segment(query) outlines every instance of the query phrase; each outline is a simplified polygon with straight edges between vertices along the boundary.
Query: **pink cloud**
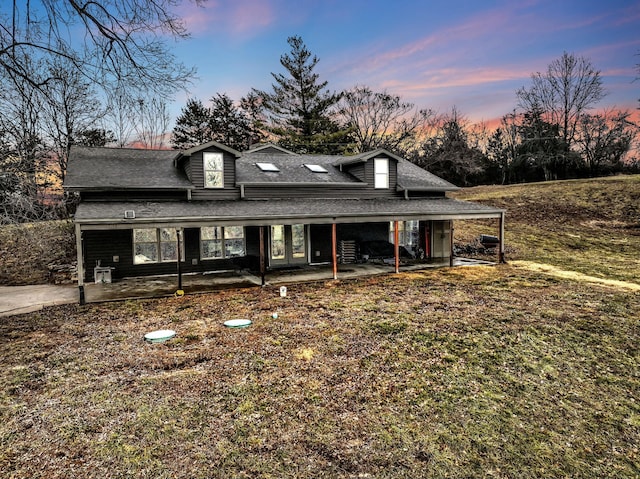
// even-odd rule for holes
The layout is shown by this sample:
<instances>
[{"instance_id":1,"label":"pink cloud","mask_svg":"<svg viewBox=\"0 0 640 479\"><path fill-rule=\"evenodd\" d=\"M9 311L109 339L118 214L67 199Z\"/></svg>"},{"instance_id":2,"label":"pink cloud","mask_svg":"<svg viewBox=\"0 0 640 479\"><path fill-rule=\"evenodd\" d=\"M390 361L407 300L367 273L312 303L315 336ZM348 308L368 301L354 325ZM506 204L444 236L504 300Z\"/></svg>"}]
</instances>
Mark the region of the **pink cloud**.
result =
<instances>
[{"instance_id":1,"label":"pink cloud","mask_svg":"<svg viewBox=\"0 0 640 479\"><path fill-rule=\"evenodd\" d=\"M238 0L231 2L209 0L199 6L191 2L185 2L177 9L177 13L184 22L189 33L196 35L211 32L215 33L224 32L239 36L253 35L276 22L275 10L271 2L264 0Z\"/></svg>"}]
</instances>

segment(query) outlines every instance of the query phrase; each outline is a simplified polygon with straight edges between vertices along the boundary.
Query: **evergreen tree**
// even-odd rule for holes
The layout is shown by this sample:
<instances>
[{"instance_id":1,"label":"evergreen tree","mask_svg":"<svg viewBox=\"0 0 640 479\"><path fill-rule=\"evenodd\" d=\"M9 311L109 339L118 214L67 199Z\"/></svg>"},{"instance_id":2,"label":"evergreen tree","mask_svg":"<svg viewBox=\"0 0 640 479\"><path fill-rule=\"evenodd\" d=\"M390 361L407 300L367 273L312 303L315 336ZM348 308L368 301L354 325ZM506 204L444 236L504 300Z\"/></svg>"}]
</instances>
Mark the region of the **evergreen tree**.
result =
<instances>
[{"instance_id":1,"label":"evergreen tree","mask_svg":"<svg viewBox=\"0 0 640 479\"><path fill-rule=\"evenodd\" d=\"M311 153L341 153L348 144L348 135L334 119L341 94L326 90L328 82L319 80L319 75L313 71L320 60L308 50L300 36L294 36L287 39L291 49L290 53L281 56L280 61L287 74L272 73L275 82L272 86L273 92L253 90L254 94L262 98L262 105L269 121L269 130L278 137L278 144L293 151Z\"/></svg>"},{"instance_id":2,"label":"evergreen tree","mask_svg":"<svg viewBox=\"0 0 640 479\"><path fill-rule=\"evenodd\" d=\"M171 144L174 149L187 149L207 142L212 140L211 121L211 111L203 105L201 101L197 99L188 99L186 106L182 108L180 116L176 119L176 124L171 136Z\"/></svg>"},{"instance_id":3,"label":"evergreen tree","mask_svg":"<svg viewBox=\"0 0 640 479\"><path fill-rule=\"evenodd\" d=\"M252 141L252 131L250 118L245 112L235 105L233 101L228 95L218 93L211 98L212 106L210 110L210 117L211 139L219 142L227 146L241 151L250 148Z\"/></svg>"}]
</instances>

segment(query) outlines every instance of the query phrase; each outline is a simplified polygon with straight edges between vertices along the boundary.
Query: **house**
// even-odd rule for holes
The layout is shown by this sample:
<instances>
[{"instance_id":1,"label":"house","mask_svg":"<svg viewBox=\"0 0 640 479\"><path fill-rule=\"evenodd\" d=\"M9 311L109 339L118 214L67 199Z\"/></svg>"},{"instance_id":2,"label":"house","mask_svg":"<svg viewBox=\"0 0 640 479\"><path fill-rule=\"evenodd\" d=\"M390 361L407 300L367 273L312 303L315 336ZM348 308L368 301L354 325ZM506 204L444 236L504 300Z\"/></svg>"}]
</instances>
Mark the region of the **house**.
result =
<instances>
[{"instance_id":1,"label":"house","mask_svg":"<svg viewBox=\"0 0 640 479\"><path fill-rule=\"evenodd\" d=\"M72 147L64 186L66 191L79 193L80 201L75 217L78 258L78 282L82 299L84 285L107 273L112 279L166 274L199 273L226 270L248 270L262 275L279 268L318 264L333 265L333 277L337 277L339 263L371 261L386 261L398 271L403 261L447 261L452 259L452 225L454 220L494 218L499 220L500 256L503 249L504 211L476 203L454 200L445 195L457 187L384 149L351 156L307 155L296 154L274 145L263 145L242 153L214 141L183 151Z\"/></svg>"}]
</instances>

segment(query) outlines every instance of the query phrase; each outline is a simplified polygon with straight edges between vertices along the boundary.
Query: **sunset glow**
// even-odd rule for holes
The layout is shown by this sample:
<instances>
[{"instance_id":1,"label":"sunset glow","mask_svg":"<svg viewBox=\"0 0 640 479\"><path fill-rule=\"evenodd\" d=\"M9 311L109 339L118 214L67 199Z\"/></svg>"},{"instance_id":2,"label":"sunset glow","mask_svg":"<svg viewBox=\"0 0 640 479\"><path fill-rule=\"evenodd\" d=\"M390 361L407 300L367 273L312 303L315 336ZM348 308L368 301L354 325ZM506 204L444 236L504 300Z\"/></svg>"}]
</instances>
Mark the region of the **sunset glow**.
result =
<instances>
[{"instance_id":1,"label":"sunset glow","mask_svg":"<svg viewBox=\"0 0 640 479\"><path fill-rule=\"evenodd\" d=\"M530 0L522 2L498 1L408 1L391 3L378 0L328 1L318 2L291 0L210 0L201 7L185 2L180 11L193 37L176 46L176 53L183 62L197 66L199 78L189 93L178 95L171 111L176 116L189 96L207 100L216 93L225 93L237 100L252 88L269 89L272 82L271 72L283 72L278 59L288 51L287 36L300 35L311 51L321 59L316 70L332 91L346 89L358 84L400 95L420 107L445 112L454 107L471 121L492 124L517 106L515 90L529 84L531 74L544 71L549 63L561 56L564 51L588 58L601 73L608 95L598 107L634 110L639 106L640 82L633 82L639 74L636 66L640 61L640 38L637 34L640 23L640 6L639 2L562 1Z\"/></svg>"}]
</instances>

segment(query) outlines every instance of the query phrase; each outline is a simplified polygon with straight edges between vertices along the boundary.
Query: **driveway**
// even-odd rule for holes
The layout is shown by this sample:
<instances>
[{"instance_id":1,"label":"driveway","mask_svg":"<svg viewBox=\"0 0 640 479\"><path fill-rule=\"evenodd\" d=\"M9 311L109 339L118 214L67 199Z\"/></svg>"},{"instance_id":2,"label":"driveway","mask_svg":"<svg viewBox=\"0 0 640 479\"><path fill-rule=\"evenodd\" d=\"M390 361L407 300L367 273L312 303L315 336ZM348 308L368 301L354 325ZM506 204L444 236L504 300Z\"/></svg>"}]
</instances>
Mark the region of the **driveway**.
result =
<instances>
[{"instance_id":1,"label":"driveway","mask_svg":"<svg viewBox=\"0 0 640 479\"><path fill-rule=\"evenodd\" d=\"M79 301L79 296L78 287L74 285L46 285L12 286L0 286L0 317L31 312L39 310L46 306L75 303Z\"/></svg>"}]
</instances>

